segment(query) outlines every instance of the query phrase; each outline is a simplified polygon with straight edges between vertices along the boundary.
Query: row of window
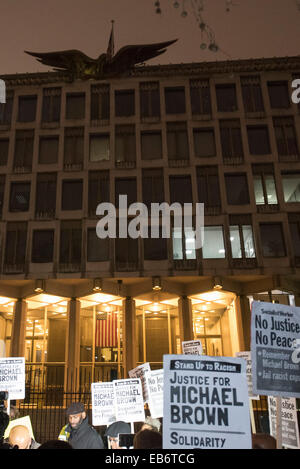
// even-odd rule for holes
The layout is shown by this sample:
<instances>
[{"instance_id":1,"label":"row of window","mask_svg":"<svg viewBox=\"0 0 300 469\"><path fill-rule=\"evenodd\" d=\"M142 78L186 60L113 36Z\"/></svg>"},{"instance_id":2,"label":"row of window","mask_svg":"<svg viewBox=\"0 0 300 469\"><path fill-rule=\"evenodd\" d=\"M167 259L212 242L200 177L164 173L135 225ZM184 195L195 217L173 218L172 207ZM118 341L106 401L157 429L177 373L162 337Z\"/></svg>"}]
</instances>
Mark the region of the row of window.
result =
<instances>
[{"instance_id":1,"label":"row of window","mask_svg":"<svg viewBox=\"0 0 300 469\"><path fill-rule=\"evenodd\" d=\"M224 162L228 163L234 159L243 164L244 158L244 150L240 120L235 118L234 120L220 120L220 136L222 153ZM136 138L135 125L120 125L115 127L114 141L115 145L114 152L115 164L121 166L123 162L128 167L135 166L136 158ZM289 156L298 159L299 155L299 148L293 116L273 119L278 154L280 159ZM189 140L186 122L167 123L166 133L167 151L169 161L177 162L189 160ZM84 127L65 128L64 145L64 169L82 169L84 160ZM15 171L31 172L34 148L34 130L16 130L13 167ZM211 127L201 127L193 129L193 147L195 156L201 158L217 157L215 129ZM268 125L248 125L246 129L248 138L248 146L250 155L271 155L271 151ZM163 158L162 130L150 130L140 132L141 160L154 160ZM89 134L89 161L94 162L109 161L111 157L111 139L109 133ZM50 136L40 136L39 142L38 159L38 164L54 164L58 162L59 156L59 136L52 135ZM9 138L0 138L0 165L6 165L8 161L9 147Z\"/></svg>"},{"instance_id":2,"label":"row of window","mask_svg":"<svg viewBox=\"0 0 300 469\"><path fill-rule=\"evenodd\" d=\"M257 255L251 222L251 215L231 216L229 230L224 237L224 226L205 226L204 231L204 243L199 255L203 259L224 259L229 256L233 259L255 259ZM194 234L191 228L180 229L172 228L172 246L168 246L168 238L151 238L143 239L143 260L167 260L170 256L174 260L196 260L197 256ZM80 266L83 254L82 247L83 237L81 221L61 221L60 236L59 263L63 266L74 265ZM27 233L27 222L12 222L7 224L7 229L4 262L5 266L24 266L26 257ZM287 255L282 223L259 223L259 234L262 257L283 257ZM34 230L32 236L31 263L53 263L54 253L55 229ZM126 239L116 238L114 246L115 252L115 260L120 267L136 268L140 258L138 239L124 238ZM98 239L95 228L88 228L85 234L86 238L86 261L91 262L99 262L108 261L112 258L109 239ZM298 257L300 253L300 214L293 215L289 222L290 232L294 256ZM168 247L173 251L168 255Z\"/></svg>"},{"instance_id":3,"label":"row of window","mask_svg":"<svg viewBox=\"0 0 300 469\"><path fill-rule=\"evenodd\" d=\"M212 90L209 80L195 79L189 81L189 90L192 115L211 114L212 110L211 94ZM265 108L260 80L260 76L241 77L241 89L245 112L263 112ZM160 118L161 110L159 82L140 82L140 114L142 118L153 117ZM91 120L108 120L110 116L110 88L108 84L91 85L91 99L90 116ZM41 117L42 122L59 122L61 115L61 104L62 88L44 88ZM291 97L292 91L287 80L280 81L268 81L267 84L269 100L269 104L272 109L288 109L292 106ZM218 112L234 112L238 110L238 103L236 83L215 84L215 93ZM187 112L186 99L186 90L184 86L164 86L165 114L183 114ZM119 117L127 117L136 115L135 94L135 89L123 89L114 91L114 116ZM84 92L66 92L65 119L84 119L86 110L86 97ZM18 97L17 122L32 122L36 121L38 95L24 95ZM12 116L13 94L7 96L7 104L0 107L0 124L10 124Z\"/></svg>"}]
</instances>

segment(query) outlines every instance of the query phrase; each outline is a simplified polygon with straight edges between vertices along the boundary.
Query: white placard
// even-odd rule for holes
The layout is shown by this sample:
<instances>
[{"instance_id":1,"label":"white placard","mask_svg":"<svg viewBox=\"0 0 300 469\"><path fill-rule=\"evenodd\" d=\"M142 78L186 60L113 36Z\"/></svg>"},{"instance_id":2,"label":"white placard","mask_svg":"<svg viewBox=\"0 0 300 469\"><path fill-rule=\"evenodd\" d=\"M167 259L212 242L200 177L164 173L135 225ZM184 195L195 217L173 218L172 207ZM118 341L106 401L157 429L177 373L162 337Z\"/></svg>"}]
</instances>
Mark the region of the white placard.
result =
<instances>
[{"instance_id":1,"label":"white placard","mask_svg":"<svg viewBox=\"0 0 300 469\"><path fill-rule=\"evenodd\" d=\"M278 304L253 301L251 307L252 314L251 321L251 346L252 360L253 394L287 397L300 397L300 308Z\"/></svg>"},{"instance_id":2,"label":"white placard","mask_svg":"<svg viewBox=\"0 0 300 469\"><path fill-rule=\"evenodd\" d=\"M257 395L253 395L252 371L252 367L251 352L249 351L245 351L243 352L238 352L236 353L236 357L243 358L246 360L246 373L247 377L248 387L249 398L253 400L258 400L261 398Z\"/></svg>"},{"instance_id":3,"label":"white placard","mask_svg":"<svg viewBox=\"0 0 300 469\"><path fill-rule=\"evenodd\" d=\"M298 428L296 400L295 398L282 398L281 401L282 432L282 445L288 448L295 449L300 449L299 436L299 432ZM277 405L276 398L268 395L269 420L270 428L270 432L273 437L277 438L276 426L277 410Z\"/></svg>"},{"instance_id":4,"label":"white placard","mask_svg":"<svg viewBox=\"0 0 300 469\"><path fill-rule=\"evenodd\" d=\"M25 357L11 357L9 358L0 358L0 391L8 391L10 400L21 399L25 398Z\"/></svg>"},{"instance_id":5,"label":"white placard","mask_svg":"<svg viewBox=\"0 0 300 469\"><path fill-rule=\"evenodd\" d=\"M100 383L92 383L91 387L92 399L92 423L94 426L109 425L115 421L116 421L115 415L114 392L114 387L113 382L102 382Z\"/></svg>"},{"instance_id":6,"label":"white placard","mask_svg":"<svg viewBox=\"0 0 300 469\"><path fill-rule=\"evenodd\" d=\"M248 391L246 372L246 364L244 359L227 357L211 357L205 356L197 357L182 355L164 355L164 404L163 449L248 449L252 448Z\"/></svg>"},{"instance_id":7,"label":"white placard","mask_svg":"<svg viewBox=\"0 0 300 469\"><path fill-rule=\"evenodd\" d=\"M163 391L164 379L163 368L158 370L152 370L151 372L147 373L146 378L149 398L148 402L151 415L151 417L156 418L163 417Z\"/></svg>"},{"instance_id":8,"label":"white placard","mask_svg":"<svg viewBox=\"0 0 300 469\"><path fill-rule=\"evenodd\" d=\"M146 380L146 374L151 371L150 364L147 362L129 371L128 374L130 378L140 378L141 380L142 387L143 397L145 403L148 402L148 392Z\"/></svg>"},{"instance_id":9,"label":"white placard","mask_svg":"<svg viewBox=\"0 0 300 469\"><path fill-rule=\"evenodd\" d=\"M138 378L134 379L127 379L117 380L113 381L114 386L115 400L115 413L117 421L132 422L144 421L145 417L143 396L142 391L141 380Z\"/></svg>"},{"instance_id":10,"label":"white placard","mask_svg":"<svg viewBox=\"0 0 300 469\"><path fill-rule=\"evenodd\" d=\"M197 355L201 355L203 354L203 350L201 341L199 340L192 340L190 341L183 341L182 344L182 353L185 354Z\"/></svg>"}]
</instances>

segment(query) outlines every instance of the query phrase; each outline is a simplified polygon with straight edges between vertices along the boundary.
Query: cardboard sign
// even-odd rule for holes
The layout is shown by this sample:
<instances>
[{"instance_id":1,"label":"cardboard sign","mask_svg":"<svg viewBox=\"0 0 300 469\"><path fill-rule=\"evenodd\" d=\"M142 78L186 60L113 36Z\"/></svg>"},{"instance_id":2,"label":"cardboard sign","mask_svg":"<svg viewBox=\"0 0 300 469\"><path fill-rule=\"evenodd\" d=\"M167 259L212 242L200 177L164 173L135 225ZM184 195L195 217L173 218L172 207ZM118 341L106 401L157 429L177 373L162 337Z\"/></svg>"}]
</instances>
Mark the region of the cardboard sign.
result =
<instances>
[{"instance_id":1,"label":"cardboard sign","mask_svg":"<svg viewBox=\"0 0 300 469\"><path fill-rule=\"evenodd\" d=\"M9 394L9 400L21 399L25 398L25 357L11 357L9 358L0 358L0 391L7 391Z\"/></svg>"},{"instance_id":2,"label":"cardboard sign","mask_svg":"<svg viewBox=\"0 0 300 469\"><path fill-rule=\"evenodd\" d=\"M140 378L141 380L142 387L143 397L145 403L148 402L148 393L146 379L146 374L151 371L150 364L147 362L129 371L128 374L130 378Z\"/></svg>"},{"instance_id":3,"label":"cardboard sign","mask_svg":"<svg viewBox=\"0 0 300 469\"><path fill-rule=\"evenodd\" d=\"M147 374L146 378L149 398L148 402L151 415L151 417L156 418L163 417L163 395L164 379L163 368L158 370L153 370Z\"/></svg>"},{"instance_id":4,"label":"cardboard sign","mask_svg":"<svg viewBox=\"0 0 300 469\"><path fill-rule=\"evenodd\" d=\"M236 357L243 358L246 360L246 373L248 385L248 390L249 398L253 400L258 400L261 398L257 395L253 395L253 391L252 374L252 367L251 352L246 351L244 352L238 352L236 353Z\"/></svg>"},{"instance_id":5,"label":"cardboard sign","mask_svg":"<svg viewBox=\"0 0 300 469\"><path fill-rule=\"evenodd\" d=\"M123 379L113 381L114 386L115 402L115 413L117 421L132 422L144 421L145 417L143 396L142 392L141 379Z\"/></svg>"},{"instance_id":6,"label":"cardboard sign","mask_svg":"<svg viewBox=\"0 0 300 469\"><path fill-rule=\"evenodd\" d=\"M175 355L164 355L164 404L163 449L248 449L252 447L250 422L249 403L245 360L239 358L219 357Z\"/></svg>"},{"instance_id":7,"label":"cardboard sign","mask_svg":"<svg viewBox=\"0 0 300 469\"><path fill-rule=\"evenodd\" d=\"M300 449L298 424L297 420L296 399L294 398L282 398L281 406L282 428L282 445L288 448L295 449ZM276 423L277 413L277 409L276 398L268 396L269 418L270 428L270 432L273 437L277 439Z\"/></svg>"},{"instance_id":8,"label":"cardboard sign","mask_svg":"<svg viewBox=\"0 0 300 469\"><path fill-rule=\"evenodd\" d=\"M186 341L182 342L182 353L185 354L198 355L202 355L203 351L202 344L200 340L193 340L189 341Z\"/></svg>"},{"instance_id":9,"label":"cardboard sign","mask_svg":"<svg viewBox=\"0 0 300 469\"><path fill-rule=\"evenodd\" d=\"M253 392L262 395L266 395L286 397L300 397L300 348L299 344L300 330L300 308L278 304L253 301L252 306L251 331L252 370L253 380Z\"/></svg>"},{"instance_id":10,"label":"cardboard sign","mask_svg":"<svg viewBox=\"0 0 300 469\"><path fill-rule=\"evenodd\" d=\"M91 389L92 397L92 422L94 426L109 425L116 420L115 416L114 395L114 387L113 382L106 382L102 383L92 383Z\"/></svg>"}]
</instances>

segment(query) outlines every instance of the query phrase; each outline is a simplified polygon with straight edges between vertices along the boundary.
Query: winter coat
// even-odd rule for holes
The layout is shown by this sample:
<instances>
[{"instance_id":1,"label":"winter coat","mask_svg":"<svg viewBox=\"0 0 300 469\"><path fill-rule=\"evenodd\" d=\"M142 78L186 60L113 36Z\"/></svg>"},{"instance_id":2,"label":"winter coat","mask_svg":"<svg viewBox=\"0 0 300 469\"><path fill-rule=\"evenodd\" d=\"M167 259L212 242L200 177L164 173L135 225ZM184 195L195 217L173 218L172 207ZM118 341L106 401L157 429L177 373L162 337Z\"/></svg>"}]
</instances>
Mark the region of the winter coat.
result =
<instances>
[{"instance_id":1,"label":"winter coat","mask_svg":"<svg viewBox=\"0 0 300 469\"><path fill-rule=\"evenodd\" d=\"M65 430L67 434L70 433L69 438L68 436L68 441L74 449L103 449L104 445L101 436L97 432L95 428L88 424L88 418L86 417L81 423L79 427L74 429L68 424Z\"/></svg>"}]
</instances>

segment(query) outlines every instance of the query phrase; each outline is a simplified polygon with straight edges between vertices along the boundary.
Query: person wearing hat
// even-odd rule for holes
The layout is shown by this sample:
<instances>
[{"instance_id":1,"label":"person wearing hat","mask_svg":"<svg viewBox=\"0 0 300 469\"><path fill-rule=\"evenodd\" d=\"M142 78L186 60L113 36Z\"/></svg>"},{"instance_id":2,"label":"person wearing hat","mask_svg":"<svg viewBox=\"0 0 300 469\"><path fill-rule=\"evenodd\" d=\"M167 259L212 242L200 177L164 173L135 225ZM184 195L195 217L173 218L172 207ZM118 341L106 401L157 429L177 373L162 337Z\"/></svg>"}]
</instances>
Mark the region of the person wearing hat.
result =
<instances>
[{"instance_id":1,"label":"person wearing hat","mask_svg":"<svg viewBox=\"0 0 300 469\"><path fill-rule=\"evenodd\" d=\"M68 408L66 412L68 419L69 423L63 427L59 435L58 439L62 441L66 441L71 445L73 449L103 449L104 445L101 437L94 428L88 422L88 418L86 414L85 409L83 404L78 402L73 402Z\"/></svg>"},{"instance_id":2,"label":"person wearing hat","mask_svg":"<svg viewBox=\"0 0 300 469\"><path fill-rule=\"evenodd\" d=\"M122 449L119 445L119 434L130 433L131 433L131 429L130 424L126 423L122 421L117 421L113 423L106 429L106 430L104 434L107 438L111 449Z\"/></svg>"}]
</instances>

